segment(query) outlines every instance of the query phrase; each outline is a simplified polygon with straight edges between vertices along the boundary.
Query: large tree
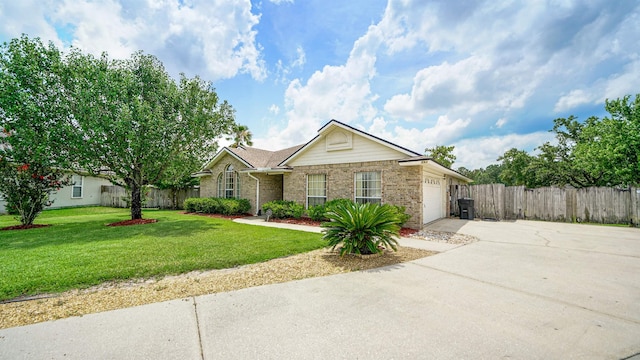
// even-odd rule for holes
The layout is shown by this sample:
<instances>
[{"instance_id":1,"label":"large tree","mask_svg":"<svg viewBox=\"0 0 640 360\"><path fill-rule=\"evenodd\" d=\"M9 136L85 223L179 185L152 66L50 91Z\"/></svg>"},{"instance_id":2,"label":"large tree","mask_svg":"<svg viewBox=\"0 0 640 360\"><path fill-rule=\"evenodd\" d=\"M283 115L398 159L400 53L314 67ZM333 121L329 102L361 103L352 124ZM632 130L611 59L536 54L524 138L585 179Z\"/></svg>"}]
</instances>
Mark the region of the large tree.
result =
<instances>
[{"instance_id":1,"label":"large tree","mask_svg":"<svg viewBox=\"0 0 640 360\"><path fill-rule=\"evenodd\" d=\"M512 147L496 160L501 161L502 168L499 176L501 181L507 186L517 186L524 185L531 186L530 179L532 179L532 174L530 170L530 165L532 161L533 157L529 155L526 151L513 148Z\"/></svg>"},{"instance_id":2,"label":"large tree","mask_svg":"<svg viewBox=\"0 0 640 360\"><path fill-rule=\"evenodd\" d=\"M161 62L153 56L137 52L126 60L112 60L105 54L98 58L73 50L67 58L69 77L66 86L73 99L74 124L67 130L75 135L72 145L78 166L91 173L108 176L113 183L121 185L128 189L131 195L131 219L142 219L141 189L144 185L156 183L178 162L201 164L217 150L216 139L229 131L234 122L234 109L225 101L221 103L211 84L197 77L190 79L181 74L179 82L174 81L165 70Z\"/></svg>"},{"instance_id":3,"label":"large tree","mask_svg":"<svg viewBox=\"0 0 640 360\"><path fill-rule=\"evenodd\" d=\"M440 164L450 169L457 157L452 153L456 146L450 146L438 145L431 148L425 148L425 154Z\"/></svg>"},{"instance_id":4,"label":"large tree","mask_svg":"<svg viewBox=\"0 0 640 360\"><path fill-rule=\"evenodd\" d=\"M464 167L461 167L457 169L458 172L467 177L474 180L474 184L484 184L501 183L500 174L502 170L502 164L492 164L484 168L470 170Z\"/></svg>"},{"instance_id":5,"label":"large tree","mask_svg":"<svg viewBox=\"0 0 640 360\"><path fill-rule=\"evenodd\" d=\"M573 154L575 166L585 172L590 174L598 180L594 185L608 186L615 185L640 185L640 94L638 94L632 102L628 95L620 99L612 100L606 100L605 107L610 116L602 119L591 117L585 122L580 139L573 149Z\"/></svg>"},{"instance_id":6,"label":"large tree","mask_svg":"<svg viewBox=\"0 0 640 360\"><path fill-rule=\"evenodd\" d=\"M68 95L64 90L63 84L64 64L61 53L51 44L45 45L38 39L30 39L24 35L0 46L0 191L7 201L11 212L18 214L23 225L31 225L40 212L47 206L51 204L50 195L68 182L68 177L59 170L64 167L69 157L63 145L68 142L68 135L59 124L70 121Z\"/></svg>"},{"instance_id":7,"label":"large tree","mask_svg":"<svg viewBox=\"0 0 640 360\"><path fill-rule=\"evenodd\" d=\"M581 123L575 116L555 119L552 131L556 134L556 144L546 143L538 148L540 154L531 162L531 171L535 176L537 185L571 185L575 187L630 185L640 185L640 95L636 95L635 100L631 101L629 96L614 100L606 100L605 107L610 116L601 119L593 116Z\"/></svg>"}]
</instances>

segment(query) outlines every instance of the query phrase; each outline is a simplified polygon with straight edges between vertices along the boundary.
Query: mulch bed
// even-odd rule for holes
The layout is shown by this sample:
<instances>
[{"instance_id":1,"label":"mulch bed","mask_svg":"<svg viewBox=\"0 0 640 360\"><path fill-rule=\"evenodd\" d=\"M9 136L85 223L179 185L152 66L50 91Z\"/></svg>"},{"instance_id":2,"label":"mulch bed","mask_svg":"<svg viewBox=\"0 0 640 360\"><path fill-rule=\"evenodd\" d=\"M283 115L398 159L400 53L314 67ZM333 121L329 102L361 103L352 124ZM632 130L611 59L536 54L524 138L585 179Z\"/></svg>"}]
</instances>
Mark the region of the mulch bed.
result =
<instances>
[{"instance_id":1,"label":"mulch bed","mask_svg":"<svg viewBox=\"0 0 640 360\"><path fill-rule=\"evenodd\" d=\"M120 226L124 226L137 225L153 223L157 222L157 219L135 219L131 220L128 220L107 224L107 226L113 226L111 227Z\"/></svg>"},{"instance_id":2,"label":"mulch bed","mask_svg":"<svg viewBox=\"0 0 640 360\"><path fill-rule=\"evenodd\" d=\"M32 224L30 225L20 225L10 226L2 228L0 228L0 231L5 230L22 230L36 228L47 227L52 225L44 224Z\"/></svg>"},{"instance_id":3,"label":"mulch bed","mask_svg":"<svg viewBox=\"0 0 640 360\"><path fill-rule=\"evenodd\" d=\"M183 212L182 211L183 214L192 215L197 215L210 217L215 218L229 219L231 220L235 219L248 217L252 217L254 215L249 214L231 215L214 214L204 213Z\"/></svg>"},{"instance_id":4,"label":"mulch bed","mask_svg":"<svg viewBox=\"0 0 640 360\"><path fill-rule=\"evenodd\" d=\"M301 218L299 219L271 219L268 221L273 222L281 223L294 224L300 225L315 226L319 226L323 223L320 221L315 221L308 218Z\"/></svg>"}]
</instances>

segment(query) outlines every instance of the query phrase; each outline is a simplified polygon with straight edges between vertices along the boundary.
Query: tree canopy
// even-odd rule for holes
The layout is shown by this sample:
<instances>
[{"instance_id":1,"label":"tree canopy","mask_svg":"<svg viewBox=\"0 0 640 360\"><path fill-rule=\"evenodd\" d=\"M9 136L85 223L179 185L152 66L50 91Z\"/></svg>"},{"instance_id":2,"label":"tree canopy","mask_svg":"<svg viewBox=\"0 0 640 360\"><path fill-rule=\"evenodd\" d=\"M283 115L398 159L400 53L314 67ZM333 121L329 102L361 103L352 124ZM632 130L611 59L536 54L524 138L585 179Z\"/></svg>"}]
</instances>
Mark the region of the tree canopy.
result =
<instances>
[{"instance_id":1,"label":"tree canopy","mask_svg":"<svg viewBox=\"0 0 640 360\"><path fill-rule=\"evenodd\" d=\"M153 56L138 52L126 60L110 60L106 54L98 59L75 50L68 55L68 67L67 88L71 95L74 124L68 130L74 135L72 146L76 152L78 165L93 174L101 174L109 177L112 182L123 186L131 192L131 219L141 219L141 186L168 180L164 175L179 176L177 169L201 164L217 150L216 138L229 131L234 122L234 110L226 101L220 102L211 84L197 77L189 79L182 74L178 83L170 77L159 60Z\"/></svg>"},{"instance_id":2,"label":"tree canopy","mask_svg":"<svg viewBox=\"0 0 640 360\"><path fill-rule=\"evenodd\" d=\"M452 153L456 146L450 146L438 145L431 148L425 148L425 154L440 164L450 169L452 165L456 160L456 156Z\"/></svg>"},{"instance_id":3,"label":"tree canopy","mask_svg":"<svg viewBox=\"0 0 640 360\"><path fill-rule=\"evenodd\" d=\"M69 178L59 169L66 164L69 157L63 145L68 141L68 134L56 124L69 122L70 116L68 98L62 85L62 76L64 64L61 53L51 44L47 46L37 39L31 40L24 36L3 44L0 48L0 192L6 199L10 213L17 214L22 225L31 225L43 208L51 204L50 194L69 182Z\"/></svg>"},{"instance_id":4,"label":"tree canopy","mask_svg":"<svg viewBox=\"0 0 640 360\"><path fill-rule=\"evenodd\" d=\"M181 74L178 82L170 77L157 57L139 52L124 60L113 60L105 52L100 58L85 54L74 48L66 56L51 44L44 46L39 39L30 39L25 35L3 45L0 57L0 124L5 135L0 135L0 157L20 166L28 163L30 169L41 169L37 176L52 175L51 168L80 171L109 178L112 183L124 186L131 192L131 219L141 219L141 187L150 184L165 184L169 187L191 182L188 175L197 170L217 149L216 139L231 132L234 121L234 109L225 101L221 101L210 83L197 77L188 78Z\"/></svg>"},{"instance_id":5,"label":"tree canopy","mask_svg":"<svg viewBox=\"0 0 640 360\"><path fill-rule=\"evenodd\" d=\"M524 185L531 188L545 186L562 186L569 185L579 188L593 186L625 186L640 185L640 93L633 99L628 95L618 99L605 101L605 108L609 115L601 119L592 115L582 123L574 116L555 119L551 132L555 133L555 142L547 142L536 148L538 154L533 156L523 150L511 149L498 158L499 182L509 185ZM470 170L462 168L458 170L480 184L487 179L486 169Z\"/></svg>"}]
</instances>

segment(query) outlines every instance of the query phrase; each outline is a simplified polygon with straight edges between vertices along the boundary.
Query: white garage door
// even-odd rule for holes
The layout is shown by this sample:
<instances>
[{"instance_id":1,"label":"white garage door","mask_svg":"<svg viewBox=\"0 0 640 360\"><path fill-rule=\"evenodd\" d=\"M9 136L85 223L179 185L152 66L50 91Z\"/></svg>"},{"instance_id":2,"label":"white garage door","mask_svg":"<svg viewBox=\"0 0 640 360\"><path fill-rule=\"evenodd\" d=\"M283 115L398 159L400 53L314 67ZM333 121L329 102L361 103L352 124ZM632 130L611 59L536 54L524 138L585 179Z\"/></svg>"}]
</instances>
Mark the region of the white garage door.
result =
<instances>
[{"instance_id":1,"label":"white garage door","mask_svg":"<svg viewBox=\"0 0 640 360\"><path fill-rule=\"evenodd\" d=\"M426 177L423 180L423 223L428 223L443 217L442 210L442 179Z\"/></svg>"}]
</instances>

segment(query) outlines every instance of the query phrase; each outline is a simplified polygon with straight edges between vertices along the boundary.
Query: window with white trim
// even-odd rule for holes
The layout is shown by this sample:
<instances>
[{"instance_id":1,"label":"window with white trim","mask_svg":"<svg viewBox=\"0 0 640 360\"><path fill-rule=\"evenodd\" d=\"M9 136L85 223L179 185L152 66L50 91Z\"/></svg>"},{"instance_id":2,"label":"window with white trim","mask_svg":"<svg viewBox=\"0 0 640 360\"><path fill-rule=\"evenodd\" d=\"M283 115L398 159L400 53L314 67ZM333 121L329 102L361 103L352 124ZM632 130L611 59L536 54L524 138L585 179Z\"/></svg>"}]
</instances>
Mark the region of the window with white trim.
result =
<instances>
[{"instance_id":1,"label":"window with white trim","mask_svg":"<svg viewBox=\"0 0 640 360\"><path fill-rule=\"evenodd\" d=\"M218 175L217 182L217 197L220 198L224 198L224 178L223 173L221 173Z\"/></svg>"},{"instance_id":2,"label":"window with white trim","mask_svg":"<svg viewBox=\"0 0 640 360\"><path fill-rule=\"evenodd\" d=\"M381 188L381 172L377 171L372 172L359 172L355 174L355 202L360 204L369 203L381 204L381 199L382 195Z\"/></svg>"},{"instance_id":3,"label":"window with white trim","mask_svg":"<svg viewBox=\"0 0 640 360\"><path fill-rule=\"evenodd\" d=\"M223 198L238 198L240 194L240 186L238 173L234 169L233 165L230 164L225 167L224 173L219 174L217 181L218 193L218 197Z\"/></svg>"},{"instance_id":4,"label":"window with white trim","mask_svg":"<svg viewBox=\"0 0 640 360\"><path fill-rule=\"evenodd\" d=\"M325 203L327 199L326 182L326 174L307 174L307 207L313 207L311 206L321 205Z\"/></svg>"},{"instance_id":5,"label":"window with white trim","mask_svg":"<svg viewBox=\"0 0 640 360\"><path fill-rule=\"evenodd\" d=\"M83 196L83 183L84 177L80 175L73 175L72 177L71 198L82 198Z\"/></svg>"}]
</instances>

